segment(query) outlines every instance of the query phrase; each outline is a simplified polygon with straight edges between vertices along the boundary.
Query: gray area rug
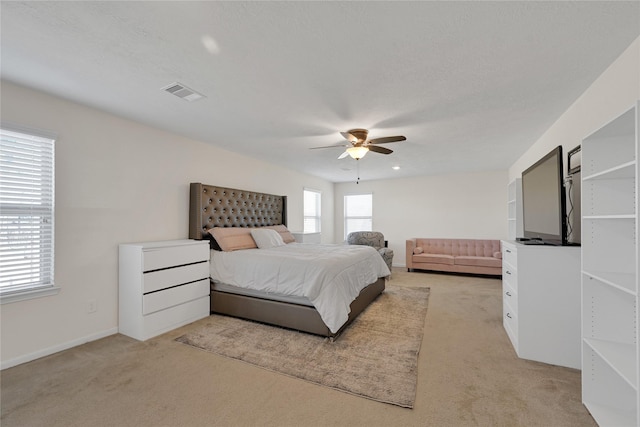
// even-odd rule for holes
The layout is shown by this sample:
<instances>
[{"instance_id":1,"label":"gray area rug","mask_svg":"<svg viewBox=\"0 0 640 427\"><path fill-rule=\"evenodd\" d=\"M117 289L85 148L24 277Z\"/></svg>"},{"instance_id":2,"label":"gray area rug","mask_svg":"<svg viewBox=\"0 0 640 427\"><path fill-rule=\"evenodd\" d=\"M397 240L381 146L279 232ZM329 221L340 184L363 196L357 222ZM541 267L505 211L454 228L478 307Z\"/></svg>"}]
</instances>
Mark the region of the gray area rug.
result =
<instances>
[{"instance_id":1,"label":"gray area rug","mask_svg":"<svg viewBox=\"0 0 640 427\"><path fill-rule=\"evenodd\" d=\"M213 315L195 330L179 337L176 341L207 351L246 362L269 370L381 402L412 408L415 402L417 379L417 360L422 340L430 288L408 288L388 285L385 291L334 341L322 337L220 315Z\"/></svg>"}]
</instances>

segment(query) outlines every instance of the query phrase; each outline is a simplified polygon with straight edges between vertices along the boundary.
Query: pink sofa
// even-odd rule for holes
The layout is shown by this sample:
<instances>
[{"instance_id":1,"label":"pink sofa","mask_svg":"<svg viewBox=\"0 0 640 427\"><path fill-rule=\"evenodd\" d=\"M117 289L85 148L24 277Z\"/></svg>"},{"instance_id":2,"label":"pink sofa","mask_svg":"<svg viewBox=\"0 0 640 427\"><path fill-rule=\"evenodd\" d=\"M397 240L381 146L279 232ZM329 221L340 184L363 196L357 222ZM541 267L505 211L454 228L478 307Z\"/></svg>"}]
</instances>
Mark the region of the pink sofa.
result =
<instances>
[{"instance_id":1,"label":"pink sofa","mask_svg":"<svg viewBox=\"0 0 640 427\"><path fill-rule=\"evenodd\" d=\"M501 245L499 240L457 239L414 238L406 241L406 265L409 272L413 269L492 275L502 275L502 262Z\"/></svg>"}]
</instances>

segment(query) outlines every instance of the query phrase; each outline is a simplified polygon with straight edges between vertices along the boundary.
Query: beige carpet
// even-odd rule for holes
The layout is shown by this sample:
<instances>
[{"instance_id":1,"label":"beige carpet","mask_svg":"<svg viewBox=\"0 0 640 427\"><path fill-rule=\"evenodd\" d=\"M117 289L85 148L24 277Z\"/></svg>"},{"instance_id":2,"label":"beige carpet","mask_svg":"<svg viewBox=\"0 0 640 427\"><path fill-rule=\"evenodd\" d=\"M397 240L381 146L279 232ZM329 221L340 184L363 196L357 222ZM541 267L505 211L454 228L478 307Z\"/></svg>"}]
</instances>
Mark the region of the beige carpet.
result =
<instances>
[{"instance_id":1,"label":"beige carpet","mask_svg":"<svg viewBox=\"0 0 640 427\"><path fill-rule=\"evenodd\" d=\"M408 409L363 398L294 378L174 342L176 338L199 328L210 320L203 319L144 342L117 334L14 367L0 371L0 426L5 427L259 427L325 427L329 426L376 427L598 427L581 402L580 371L521 359L515 353L502 324L502 293L500 279L415 272L408 272L403 268L394 268L391 284L406 287L430 287L429 304L424 327L424 342L419 353L417 393L414 408Z\"/></svg>"},{"instance_id":2,"label":"beige carpet","mask_svg":"<svg viewBox=\"0 0 640 427\"><path fill-rule=\"evenodd\" d=\"M229 317L216 315L198 329L178 337L176 341L214 353L253 364L269 370L381 402L412 408L415 402L417 378L417 361L422 339L429 295L429 288L406 288L388 285L386 290L334 341L318 336Z\"/></svg>"}]
</instances>

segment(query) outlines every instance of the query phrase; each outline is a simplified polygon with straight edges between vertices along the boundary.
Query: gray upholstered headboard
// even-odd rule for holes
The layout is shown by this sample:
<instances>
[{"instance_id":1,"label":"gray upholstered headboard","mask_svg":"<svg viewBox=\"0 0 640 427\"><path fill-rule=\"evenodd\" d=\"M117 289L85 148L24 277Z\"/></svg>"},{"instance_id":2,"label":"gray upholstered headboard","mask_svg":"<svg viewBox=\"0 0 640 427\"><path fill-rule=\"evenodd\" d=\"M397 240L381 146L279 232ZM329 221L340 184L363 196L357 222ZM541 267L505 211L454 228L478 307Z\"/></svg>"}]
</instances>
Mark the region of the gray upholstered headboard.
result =
<instances>
[{"instance_id":1,"label":"gray upholstered headboard","mask_svg":"<svg viewBox=\"0 0 640 427\"><path fill-rule=\"evenodd\" d=\"M202 240L211 239L206 230L215 227L258 227L274 225L286 225L286 196L279 196L263 193L220 187L198 183L190 183L189 239Z\"/></svg>"}]
</instances>

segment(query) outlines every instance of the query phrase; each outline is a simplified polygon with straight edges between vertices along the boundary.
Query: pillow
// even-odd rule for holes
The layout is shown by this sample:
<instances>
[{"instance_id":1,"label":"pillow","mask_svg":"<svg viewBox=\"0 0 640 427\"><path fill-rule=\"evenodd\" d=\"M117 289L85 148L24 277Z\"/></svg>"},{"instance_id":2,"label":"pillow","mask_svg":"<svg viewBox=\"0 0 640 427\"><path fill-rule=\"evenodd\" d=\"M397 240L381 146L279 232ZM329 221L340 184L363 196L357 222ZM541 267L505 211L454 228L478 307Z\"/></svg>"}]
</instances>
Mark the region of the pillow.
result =
<instances>
[{"instance_id":1,"label":"pillow","mask_svg":"<svg viewBox=\"0 0 640 427\"><path fill-rule=\"evenodd\" d=\"M271 229L255 228L251 230L251 235L256 243L258 248L263 249L271 248L286 245L282 238L280 234L275 230Z\"/></svg>"},{"instance_id":2,"label":"pillow","mask_svg":"<svg viewBox=\"0 0 640 427\"><path fill-rule=\"evenodd\" d=\"M414 247L413 253L415 254L419 254L423 253L423 248L421 247L416 247L415 249Z\"/></svg>"},{"instance_id":3,"label":"pillow","mask_svg":"<svg viewBox=\"0 0 640 427\"><path fill-rule=\"evenodd\" d=\"M502 252L498 251L493 253L493 257L500 259L502 259Z\"/></svg>"},{"instance_id":4,"label":"pillow","mask_svg":"<svg viewBox=\"0 0 640 427\"><path fill-rule=\"evenodd\" d=\"M256 242L252 238L250 229L242 227L215 227L207 231L211 234L218 244L222 251L234 251L236 250L257 248Z\"/></svg>"},{"instance_id":5,"label":"pillow","mask_svg":"<svg viewBox=\"0 0 640 427\"><path fill-rule=\"evenodd\" d=\"M295 242L295 239L291 232L289 231L285 225L277 225L273 226L269 226L263 227L261 228L268 229L272 229L278 232L281 236L285 244L286 243L290 243Z\"/></svg>"}]
</instances>

